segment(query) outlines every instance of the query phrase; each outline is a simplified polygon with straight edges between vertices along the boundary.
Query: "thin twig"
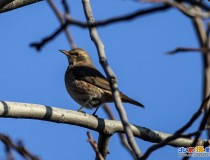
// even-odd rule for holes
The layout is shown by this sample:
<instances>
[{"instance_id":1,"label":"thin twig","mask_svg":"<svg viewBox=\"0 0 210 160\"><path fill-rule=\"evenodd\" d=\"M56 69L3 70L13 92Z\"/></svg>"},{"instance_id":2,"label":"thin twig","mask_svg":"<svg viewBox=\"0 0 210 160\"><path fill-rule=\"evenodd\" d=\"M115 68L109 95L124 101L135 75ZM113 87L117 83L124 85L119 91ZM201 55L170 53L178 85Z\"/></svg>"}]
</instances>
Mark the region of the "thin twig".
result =
<instances>
[{"instance_id":1,"label":"thin twig","mask_svg":"<svg viewBox=\"0 0 210 160\"><path fill-rule=\"evenodd\" d=\"M121 143L128 152L129 150L129 152L132 156L136 156L133 154L133 152L128 143L126 138L125 134L121 133L118 133ZM103 108L106 113L111 120L116 120L116 119L112 112L110 108L107 104L103 104Z\"/></svg>"},{"instance_id":2,"label":"thin twig","mask_svg":"<svg viewBox=\"0 0 210 160\"><path fill-rule=\"evenodd\" d=\"M193 24L197 37L200 47L201 48L209 48L210 44L207 42L209 42L208 38L209 40L208 34L205 28L203 20L200 18L193 18L192 20ZM209 51L207 55L203 52L202 56L203 64L203 98L207 97L210 93L210 56ZM209 117L207 124L207 126L210 126L210 119ZM207 130L208 134L209 139L210 137L210 129ZM199 11L201 10L200 8L195 6L195 9ZM210 109L208 108L206 108L206 112ZM209 107L209 105L207 106Z\"/></svg>"},{"instance_id":3,"label":"thin twig","mask_svg":"<svg viewBox=\"0 0 210 160\"><path fill-rule=\"evenodd\" d=\"M209 12L210 8L209 5L206 4L199 0L200 1L192 0L181 0L195 6L200 7L200 8Z\"/></svg>"},{"instance_id":4,"label":"thin twig","mask_svg":"<svg viewBox=\"0 0 210 160\"><path fill-rule=\"evenodd\" d=\"M96 27L89 27L90 36L96 47L98 51L98 55L100 60L100 62L109 80L110 85L112 90L112 94L114 99L116 108L120 116L126 135L128 142L134 153L137 159L141 157L141 153L135 140L128 121L127 116L120 97L118 88L117 84L117 80L115 75L113 71L109 65L108 66L108 62L106 58L106 54L104 48L104 46L97 32ZM93 24L94 22L94 18L92 12L92 11L89 0L83 0L83 6L87 22L90 24Z\"/></svg>"},{"instance_id":5,"label":"thin twig","mask_svg":"<svg viewBox=\"0 0 210 160\"><path fill-rule=\"evenodd\" d=\"M200 136L201 136L202 131L204 130L208 119L210 115L210 109L206 112L205 113L201 122L198 130L193 143L192 142L192 147L195 147L197 143L197 141L198 141ZM190 158L188 157L183 157L183 160L187 160Z\"/></svg>"},{"instance_id":6,"label":"thin twig","mask_svg":"<svg viewBox=\"0 0 210 160\"><path fill-rule=\"evenodd\" d=\"M60 21L61 25L62 25L64 24L64 20L61 13L60 13L58 9L52 0L49 0L47 1L49 5L52 9L59 21ZM77 47L73 40L73 39L68 29L66 28L64 28L64 31L67 39L71 47L71 48L75 48ZM69 10L66 5L68 5L64 2L62 3L65 9L65 11L67 11L69 15L69 11ZM69 17L70 19L70 16Z\"/></svg>"},{"instance_id":7,"label":"thin twig","mask_svg":"<svg viewBox=\"0 0 210 160\"><path fill-rule=\"evenodd\" d=\"M175 8L176 8L182 12L182 13L190 18L193 18L197 17L205 19L208 19L210 16L209 9L207 10L205 11L207 12L195 10L195 8L191 5L187 4L182 1L174 0L144 0L146 1L140 0L142 2L158 3L162 3L167 4ZM207 7L209 8L210 7L206 6Z\"/></svg>"},{"instance_id":8,"label":"thin twig","mask_svg":"<svg viewBox=\"0 0 210 160\"><path fill-rule=\"evenodd\" d=\"M192 48L188 47L190 48L186 47L179 47L174 50L170 51L168 51L167 54L175 54L181 52L200 52L204 54L205 54L210 51L210 49L208 48Z\"/></svg>"},{"instance_id":9,"label":"thin twig","mask_svg":"<svg viewBox=\"0 0 210 160\"><path fill-rule=\"evenodd\" d=\"M203 130L205 130L205 127L208 119L210 115L210 109L207 110L209 111L206 111L201 122L198 130L199 132L196 136L194 141L192 145L192 146L196 146L198 140Z\"/></svg>"},{"instance_id":10,"label":"thin twig","mask_svg":"<svg viewBox=\"0 0 210 160\"><path fill-rule=\"evenodd\" d=\"M185 2L186 4L186 2L194 6L200 7L202 9L208 12L209 12L210 8L209 5L208 5L204 3L201 2L203 1L197 0L199 1L193 0L180 0L182 1L178 0L175 0L175 2ZM169 0L137 0L135 1L142 2L147 2L158 3L162 3L169 2Z\"/></svg>"},{"instance_id":11,"label":"thin twig","mask_svg":"<svg viewBox=\"0 0 210 160\"><path fill-rule=\"evenodd\" d=\"M205 98L197 112L195 112L189 121L183 126L179 129L171 136L167 138L161 142L150 147L148 149L142 157L141 160L143 160L147 159L152 152L166 145L171 141L183 136L180 135L189 128L201 114L209 101L210 97L210 95L206 98Z\"/></svg>"},{"instance_id":12,"label":"thin twig","mask_svg":"<svg viewBox=\"0 0 210 160\"><path fill-rule=\"evenodd\" d=\"M66 1L67 0L62 0L63 7L66 15L67 13L69 15L70 14L70 10L68 5Z\"/></svg>"},{"instance_id":13,"label":"thin twig","mask_svg":"<svg viewBox=\"0 0 210 160\"><path fill-rule=\"evenodd\" d=\"M90 143L96 154L97 158L97 160L104 160L104 158L100 152L99 151L97 144L93 139L92 136L88 130L87 134L88 138L88 142Z\"/></svg>"},{"instance_id":14,"label":"thin twig","mask_svg":"<svg viewBox=\"0 0 210 160\"><path fill-rule=\"evenodd\" d=\"M3 134L0 134L0 141L2 141L5 145L7 149L8 153L6 153L11 155L7 155L10 157L10 160L14 159L12 153L11 154L11 149L13 149L15 151L24 158L27 159L35 160L39 160L39 158L38 157L33 155L34 154L30 153L22 143L23 142L19 142L18 144L13 143L11 139L7 136Z\"/></svg>"},{"instance_id":15,"label":"thin twig","mask_svg":"<svg viewBox=\"0 0 210 160\"><path fill-rule=\"evenodd\" d=\"M87 23L72 19L73 18L69 19L67 16L65 23L58 28L51 34L42 39L40 42L33 42L29 45L37 50L40 51L44 45L45 45L56 37L69 25L75 25L79 27L86 28L96 26L100 27L111 24L116 23L123 21L128 21L138 17L146 15L160 11L163 11L168 9L172 7L169 5L160 5L162 6L147 8L149 9L141 9L135 12L121 16L110 18L105 20L97 21L93 23Z\"/></svg>"},{"instance_id":16,"label":"thin twig","mask_svg":"<svg viewBox=\"0 0 210 160\"><path fill-rule=\"evenodd\" d=\"M181 1L182 2L167 0L163 2L166 4L168 4L180 10L182 13L190 18L194 18L198 17L201 18L206 19L210 18L210 15L209 11L205 12L200 11L196 10L195 9L194 7L187 5L186 5Z\"/></svg>"},{"instance_id":17,"label":"thin twig","mask_svg":"<svg viewBox=\"0 0 210 160\"><path fill-rule=\"evenodd\" d=\"M111 135L103 134L104 133L99 133L98 142L98 147L99 151L102 155L104 158L105 160L108 153L109 153L108 146L110 139Z\"/></svg>"}]
</instances>

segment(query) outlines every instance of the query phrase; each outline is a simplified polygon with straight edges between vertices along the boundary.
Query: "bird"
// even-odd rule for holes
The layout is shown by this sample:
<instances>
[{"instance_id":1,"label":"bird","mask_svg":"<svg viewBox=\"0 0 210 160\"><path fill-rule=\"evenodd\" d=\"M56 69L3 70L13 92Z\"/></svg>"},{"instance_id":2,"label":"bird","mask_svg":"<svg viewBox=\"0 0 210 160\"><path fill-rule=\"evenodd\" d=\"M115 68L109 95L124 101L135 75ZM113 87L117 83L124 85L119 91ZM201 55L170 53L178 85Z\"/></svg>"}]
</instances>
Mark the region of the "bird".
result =
<instances>
[{"instance_id":1,"label":"bird","mask_svg":"<svg viewBox=\"0 0 210 160\"><path fill-rule=\"evenodd\" d=\"M94 65L88 53L84 50L80 48L75 48L73 49L68 51L64 50L58 50L61 52L65 54L68 60L68 65L67 69L65 73L65 83L66 89L69 94L75 102L76 101L81 107L76 111L82 111L83 107L88 109L92 109L96 108L93 114L94 115L95 115L99 107L100 106L105 103L114 102L110 85L108 80ZM122 102L128 103L144 108L144 105L133 99L129 97L120 91L119 91Z\"/></svg>"}]
</instances>

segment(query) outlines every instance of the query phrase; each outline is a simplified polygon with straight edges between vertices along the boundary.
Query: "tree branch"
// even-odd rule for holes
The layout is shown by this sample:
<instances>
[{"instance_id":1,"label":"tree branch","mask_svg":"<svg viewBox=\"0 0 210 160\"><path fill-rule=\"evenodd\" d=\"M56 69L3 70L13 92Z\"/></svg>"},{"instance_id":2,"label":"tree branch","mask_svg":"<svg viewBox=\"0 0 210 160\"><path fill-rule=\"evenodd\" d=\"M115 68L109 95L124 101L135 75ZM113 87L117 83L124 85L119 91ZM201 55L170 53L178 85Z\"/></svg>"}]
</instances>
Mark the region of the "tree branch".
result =
<instances>
[{"instance_id":1,"label":"tree branch","mask_svg":"<svg viewBox=\"0 0 210 160\"><path fill-rule=\"evenodd\" d=\"M93 130L97 132L102 133L109 135L115 134L117 132L124 133L124 130L121 121L109 120L94 117L94 116L84 113L77 112L75 111L58 108L43 105L23 103L13 102L0 101L0 117L9 118L32 119L33 119L58 123L67 124L78 126ZM147 128L135 125L130 124L132 132L133 132L134 136L143 140L148 141L154 143L158 143L171 136L171 134L161 132L152 130ZM189 147L193 143L194 139L184 138L179 138L172 141L167 144L175 147ZM208 141L200 139L197 143L199 145L209 145Z\"/></svg>"},{"instance_id":2,"label":"tree branch","mask_svg":"<svg viewBox=\"0 0 210 160\"><path fill-rule=\"evenodd\" d=\"M64 23L64 18L62 16L62 14L61 14L52 0L49 0L47 1L49 5L55 14L59 21L62 26ZM74 42L69 30L67 29L69 28L64 28L64 31L67 39L71 47L71 48L75 48L77 47L75 43ZM64 7L65 11L65 12L69 12L69 8L68 10L67 5L65 1L62 2L64 3L62 3ZM70 17L69 13L65 13L69 15L69 16L68 16L70 20Z\"/></svg>"},{"instance_id":3,"label":"tree branch","mask_svg":"<svg viewBox=\"0 0 210 160\"><path fill-rule=\"evenodd\" d=\"M8 2L5 2L5 0L4 1L4 3L1 3L0 1L0 4L4 4L2 5L0 5L0 13L2 13L16 9L22 7L35 3L36 3L44 0L11 0L13 1L9 0Z\"/></svg>"},{"instance_id":4,"label":"tree branch","mask_svg":"<svg viewBox=\"0 0 210 160\"><path fill-rule=\"evenodd\" d=\"M118 134L120 139L121 143L128 152L129 150L129 152L134 159L135 157L135 156L127 141L125 134L121 133ZM103 108L107 115L108 115L109 119L113 120L117 120L116 119L112 112L110 108L107 104L103 104Z\"/></svg>"},{"instance_id":5,"label":"tree branch","mask_svg":"<svg viewBox=\"0 0 210 160\"><path fill-rule=\"evenodd\" d=\"M186 124L176 131L173 135L169 137L157 144L155 144L149 148L148 149L142 157L141 160L146 160L152 152L166 145L171 141L181 137L185 137L185 136L181 134L186 131L198 118L206 107L209 102L210 98L210 94L209 93L208 97L205 98L202 103L197 112L195 112L191 118ZM194 139L192 144L196 143L195 142L195 141L197 142L198 138L196 139ZM209 146L209 142L208 142L203 146ZM199 145L197 143L195 144ZM202 127L201 129L203 129Z\"/></svg>"},{"instance_id":6,"label":"tree branch","mask_svg":"<svg viewBox=\"0 0 210 160\"><path fill-rule=\"evenodd\" d=\"M206 53L210 52L210 49L208 48L193 48L183 47L179 47L175 49L176 50L168 51L167 54L175 54L181 52L200 52L204 54L208 54Z\"/></svg>"},{"instance_id":7,"label":"tree branch","mask_svg":"<svg viewBox=\"0 0 210 160\"><path fill-rule=\"evenodd\" d=\"M182 1L175 1L167 0L165 1L164 2L164 3L172 6L175 8L177 8L179 10L185 15L191 18L197 17L205 19L208 19L210 16L209 9L208 12L204 12L196 10L194 7L187 5L189 6L185 5Z\"/></svg>"},{"instance_id":8,"label":"tree branch","mask_svg":"<svg viewBox=\"0 0 210 160\"><path fill-rule=\"evenodd\" d=\"M127 116L121 100L118 87L117 80L117 79L113 71L109 65L107 60L106 55L104 48L104 46L100 38L96 29L96 27L89 27L89 30L90 36L95 45L97 49L100 62L105 72L108 79L109 79L109 83L112 90L112 95L114 99L115 105L118 112L124 128L128 142L131 148L134 153L136 158L140 158L142 154L141 153L135 140L133 134L131 130ZM87 22L89 23L87 24L93 24L94 22L94 18L92 12L92 11L89 0L83 0L83 6Z\"/></svg>"},{"instance_id":9,"label":"tree branch","mask_svg":"<svg viewBox=\"0 0 210 160\"><path fill-rule=\"evenodd\" d=\"M207 52L203 52L202 56L203 64L203 96L204 98L208 96L210 93L210 55L208 51L208 54L204 54ZM209 48L208 39L207 32L204 26L204 23L201 18L193 18L192 20L195 31L201 48ZM208 120L207 125L210 126L210 118L208 118ZM210 137L210 129L208 129L208 137ZM200 10L200 8L196 7L195 8L195 9ZM206 113L209 109L210 108L206 108Z\"/></svg>"},{"instance_id":10,"label":"tree branch","mask_svg":"<svg viewBox=\"0 0 210 160\"><path fill-rule=\"evenodd\" d=\"M96 154L96 160L105 160L105 159L101 153L97 145L97 144L92 137L92 136L88 130L87 134L88 138L88 142L90 143Z\"/></svg>"},{"instance_id":11,"label":"tree branch","mask_svg":"<svg viewBox=\"0 0 210 160\"><path fill-rule=\"evenodd\" d=\"M172 7L169 5L160 5L162 6L153 7L146 9L141 9L135 12L127 14L122 16L114 17L107 19L99 21L93 22L95 23L87 23L70 18L67 17L65 23L58 28L51 34L42 39L40 42L33 42L29 45L32 47L33 47L38 50L38 51L42 49L42 47L59 35L68 25L76 25L76 26L84 28L102 26L109 25L113 23L117 23L118 22L131 20L135 18L153 13L160 11L163 11L168 9Z\"/></svg>"},{"instance_id":12,"label":"tree branch","mask_svg":"<svg viewBox=\"0 0 210 160\"><path fill-rule=\"evenodd\" d=\"M27 159L35 160L39 160L39 158L28 151L24 145L23 146L22 142L18 142L18 144L16 144L7 136L3 134L0 134L0 142L1 140L4 144L6 149L7 155L8 160L14 160L14 158L11 151L13 149L15 151L24 158Z\"/></svg>"},{"instance_id":13,"label":"tree branch","mask_svg":"<svg viewBox=\"0 0 210 160\"><path fill-rule=\"evenodd\" d=\"M98 143L98 147L99 151L102 155L104 158L105 160L107 155L109 153L108 148L109 141L110 139L110 135L102 134L104 133L99 133Z\"/></svg>"}]
</instances>

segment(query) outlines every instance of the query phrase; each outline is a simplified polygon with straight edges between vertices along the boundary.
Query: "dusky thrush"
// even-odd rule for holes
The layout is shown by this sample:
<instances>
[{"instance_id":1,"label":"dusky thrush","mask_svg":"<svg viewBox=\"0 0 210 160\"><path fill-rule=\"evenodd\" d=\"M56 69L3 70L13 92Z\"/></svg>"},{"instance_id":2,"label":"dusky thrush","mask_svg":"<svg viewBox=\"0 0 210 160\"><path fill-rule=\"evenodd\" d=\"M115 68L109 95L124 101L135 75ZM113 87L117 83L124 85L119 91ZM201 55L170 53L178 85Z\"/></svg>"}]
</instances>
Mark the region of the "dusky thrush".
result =
<instances>
[{"instance_id":1,"label":"dusky thrush","mask_svg":"<svg viewBox=\"0 0 210 160\"><path fill-rule=\"evenodd\" d=\"M90 109L96 108L95 112L92 114L94 115L101 104L114 101L112 95L111 88L107 79L107 78L102 75L95 67L90 57L86 51L82 49L78 48L68 51L62 50L58 50L63 53L67 56L69 64L66 71L65 76L65 82L66 88L69 94L75 101L81 105L81 108L78 109L78 111L81 111L83 107ZM134 104L135 105L143 108L144 106L140 103L130 98L121 92L120 91L120 95L122 102Z\"/></svg>"}]
</instances>

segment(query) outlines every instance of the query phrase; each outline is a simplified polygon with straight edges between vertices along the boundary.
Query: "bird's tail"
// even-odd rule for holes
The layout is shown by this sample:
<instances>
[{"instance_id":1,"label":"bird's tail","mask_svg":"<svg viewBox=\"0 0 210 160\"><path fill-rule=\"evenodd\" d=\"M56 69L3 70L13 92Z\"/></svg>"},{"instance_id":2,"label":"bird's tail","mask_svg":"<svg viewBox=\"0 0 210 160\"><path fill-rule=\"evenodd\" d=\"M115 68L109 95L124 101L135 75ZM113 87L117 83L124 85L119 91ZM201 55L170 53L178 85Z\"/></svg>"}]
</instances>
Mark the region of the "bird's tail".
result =
<instances>
[{"instance_id":1,"label":"bird's tail","mask_svg":"<svg viewBox=\"0 0 210 160\"><path fill-rule=\"evenodd\" d=\"M140 107L144 108L144 105L132 99L121 92L120 94L122 102L129 103Z\"/></svg>"}]
</instances>

